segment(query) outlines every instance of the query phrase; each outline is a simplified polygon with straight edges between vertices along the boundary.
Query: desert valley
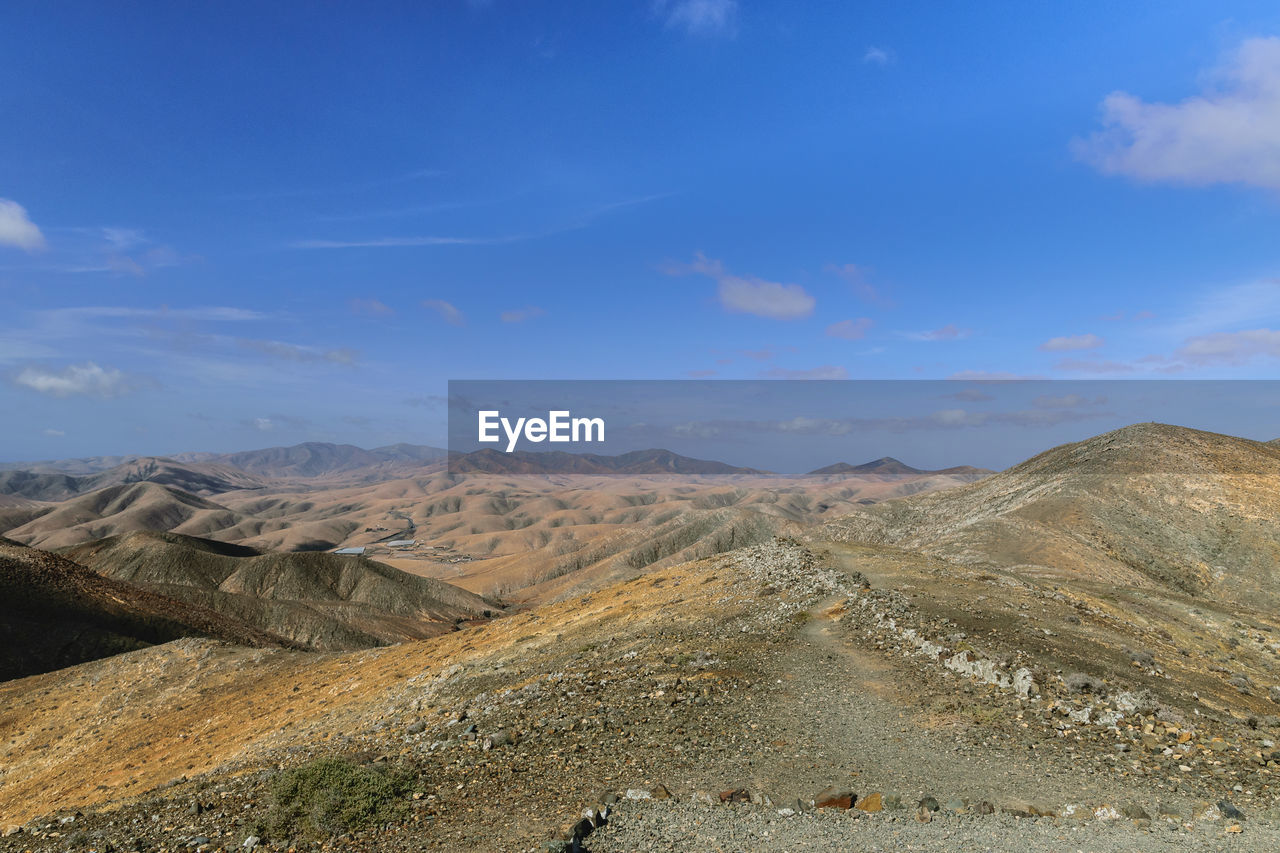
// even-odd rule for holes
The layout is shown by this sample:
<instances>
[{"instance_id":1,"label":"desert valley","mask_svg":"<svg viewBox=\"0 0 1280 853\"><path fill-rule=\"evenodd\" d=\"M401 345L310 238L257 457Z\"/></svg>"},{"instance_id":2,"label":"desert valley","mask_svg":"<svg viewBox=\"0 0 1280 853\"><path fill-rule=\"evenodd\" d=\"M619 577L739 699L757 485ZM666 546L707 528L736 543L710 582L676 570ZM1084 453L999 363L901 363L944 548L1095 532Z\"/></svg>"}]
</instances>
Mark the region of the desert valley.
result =
<instances>
[{"instance_id":1,"label":"desert valley","mask_svg":"<svg viewBox=\"0 0 1280 853\"><path fill-rule=\"evenodd\" d=\"M306 445L233 454L67 460L6 466L0 473L0 579L9 602L0 689L0 845L11 850L426 849L531 850L897 849L906 844L974 849L1273 849L1280 837L1280 582L1274 572L1280 550L1280 446L1166 425L1139 424L1047 451L1007 470L920 470L890 458L785 476L657 451L576 459L571 474L532 453L452 460L433 448Z\"/></svg>"}]
</instances>

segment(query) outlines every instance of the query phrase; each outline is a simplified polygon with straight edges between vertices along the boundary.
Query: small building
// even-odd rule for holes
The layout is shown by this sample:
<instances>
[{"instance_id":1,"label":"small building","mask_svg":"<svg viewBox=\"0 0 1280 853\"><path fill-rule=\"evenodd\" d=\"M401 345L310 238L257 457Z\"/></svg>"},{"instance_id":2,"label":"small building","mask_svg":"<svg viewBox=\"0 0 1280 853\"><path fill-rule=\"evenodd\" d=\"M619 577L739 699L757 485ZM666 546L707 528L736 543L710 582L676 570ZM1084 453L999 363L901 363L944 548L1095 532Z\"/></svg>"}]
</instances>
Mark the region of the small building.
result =
<instances>
[{"instance_id":1,"label":"small building","mask_svg":"<svg viewBox=\"0 0 1280 853\"><path fill-rule=\"evenodd\" d=\"M333 552L334 554L345 555L351 555L360 556L365 553L365 546L358 546L356 547L348 547L339 549Z\"/></svg>"},{"instance_id":2,"label":"small building","mask_svg":"<svg viewBox=\"0 0 1280 853\"><path fill-rule=\"evenodd\" d=\"M383 543L390 548L406 548L413 547L417 544L415 539L400 539Z\"/></svg>"}]
</instances>

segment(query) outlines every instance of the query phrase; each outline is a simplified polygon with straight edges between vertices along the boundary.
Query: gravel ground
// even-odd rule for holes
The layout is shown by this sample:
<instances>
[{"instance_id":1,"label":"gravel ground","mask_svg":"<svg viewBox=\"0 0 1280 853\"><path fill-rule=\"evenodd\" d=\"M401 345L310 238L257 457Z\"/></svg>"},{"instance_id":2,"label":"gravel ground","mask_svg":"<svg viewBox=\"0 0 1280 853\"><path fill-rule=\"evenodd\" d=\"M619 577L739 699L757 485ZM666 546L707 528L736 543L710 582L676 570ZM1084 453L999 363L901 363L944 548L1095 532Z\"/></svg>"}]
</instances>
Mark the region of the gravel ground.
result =
<instances>
[{"instance_id":1,"label":"gravel ground","mask_svg":"<svg viewBox=\"0 0 1280 853\"><path fill-rule=\"evenodd\" d=\"M912 811L867 815L855 811L821 810L782 818L775 809L755 806L723 806L653 801L621 802L609 823L590 835L584 848L594 853L657 853L661 851L750 851L754 853L807 850L836 851L1005 851L1023 853L1029 850L1104 853L1124 851L1274 851L1280 848L1280 829L1271 823L1215 821L1184 825L1158 819L1145 829L1125 820L1083 821L1043 818L1017 818L1001 814L982 816L936 814L929 823L918 823ZM1240 826L1240 833L1227 832L1231 826Z\"/></svg>"}]
</instances>

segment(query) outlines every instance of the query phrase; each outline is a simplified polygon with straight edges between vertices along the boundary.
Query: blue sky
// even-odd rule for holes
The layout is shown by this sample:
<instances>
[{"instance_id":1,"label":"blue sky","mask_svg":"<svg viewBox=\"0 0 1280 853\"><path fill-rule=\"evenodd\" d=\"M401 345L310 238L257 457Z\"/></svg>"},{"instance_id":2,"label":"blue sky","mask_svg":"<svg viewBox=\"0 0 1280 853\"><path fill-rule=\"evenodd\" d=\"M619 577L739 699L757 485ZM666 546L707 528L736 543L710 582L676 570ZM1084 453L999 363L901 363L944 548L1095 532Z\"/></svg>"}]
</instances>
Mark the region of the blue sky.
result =
<instances>
[{"instance_id":1,"label":"blue sky","mask_svg":"<svg viewBox=\"0 0 1280 853\"><path fill-rule=\"evenodd\" d=\"M1280 345L1280 16L1275 3L940 4L683 0L566 3L444 1L427 4L7 3L0 19L0 458L235 449L307 440L443 443L445 381L451 378L935 378L994 375L1063 378L1271 378Z\"/></svg>"}]
</instances>

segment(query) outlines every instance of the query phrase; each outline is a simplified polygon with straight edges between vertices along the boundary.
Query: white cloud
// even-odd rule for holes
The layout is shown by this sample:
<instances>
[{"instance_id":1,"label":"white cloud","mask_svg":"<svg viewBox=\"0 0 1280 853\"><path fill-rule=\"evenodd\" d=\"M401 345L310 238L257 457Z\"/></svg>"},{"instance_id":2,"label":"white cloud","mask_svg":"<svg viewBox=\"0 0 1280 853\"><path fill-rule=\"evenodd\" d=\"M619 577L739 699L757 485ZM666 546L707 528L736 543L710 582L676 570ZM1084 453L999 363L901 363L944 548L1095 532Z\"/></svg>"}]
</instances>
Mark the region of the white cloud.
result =
<instances>
[{"instance_id":1,"label":"white cloud","mask_svg":"<svg viewBox=\"0 0 1280 853\"><path fill-rule=\"evenodd\" d=\"M47 428L42 431L43 435L50 437L62 437L66 435L65 431L52 428Z\"/></svg>"},{"instance_id":2,"label":"white cloud","mask_svg":"<svg viewBox=\"0 0 1280 853\"><path fill-rule=\"evenodd\" d=\"M1239 365L1260 357L1280 357L1280 330L1261 328L1237 332L1208 334L1190 338L1175 354L1179 359L1201 366L1222 365Z\"/></svg>"},{"instance_id":3,"label":"white cloud","mask_svg":"<svg viewBox=\"0 0 1280 853\"><path fill-rule=\"evenodd\" d=\"M500 314L501 321L505 323L521 323L534 318L544 315L545 311L541 308L536 306L527 306L526 308L505 311Z\"/></svg>"},{"instance_id":4,"label":"white cloud","mask_svg":"<svg viewBox=\"0 0 1280 853\"><path fill-rule=\"evenodd\" d=\"M883 48L875 46L869 46L864 53L862 60L864 64L873 64L883 66L891 64L895 58L893 51L887 48Z\"/></svg>"},{"instance_id":5,"label":"white cloud","mask_svg":"<svg viewBox=\"0 0 1280 853\"><path fill-rule=\"evenodd\" d=\"M39 228L32 222L23 206L11 200L0 198L0 245L7 245L33 252L45 247L45 240Z\"/></svg>"},{"instance_id":6,"label":"white cloud","mask_svg":"<svg viewBox=\"0 0 1280 853\"><path fill-rule=\"evenodd\" d=\"M732 37L736 32L737 0L655 0L653 6L657 14L663 17L668 28L679 29L692 36L721 36Z\"/></svg>"},{"instance_id":7,"label":"white cloud","mask_svg":"<svg viewBox=\"0 0 1280 853\"><path fill-rule=\"evenodd\" d=\"M816 368L794 370L776 367L763 372L761 376L765 378L780 379L811 380L836 380L847 379L849 375L847 369L841 366L824 365Z\"/></svg>"},{"instance_id":8,"label":"white cloud","mask_svg":"<svg viewBox=\"0 0 1280 853\"><path fill-rule=\"evenodd\" d=\"M103 368L93 362L87 362L81 365L71 365L59 372L50 368L34 365L22 369L12 378L15 384L42 393L57 397L79 395L106 398L116 397L135 391L140 383L115 368Z\"/></svg>"},{"instance_id":9,"label":"white cloud","mask_svg":"<svg viewBox=\"0 0 1280 853\"><path fill-rule=\"evenodd\" d=\"M443 320L450 325L459 326L463 326L465 321L463 313L453 305L445 300L435 299L429 299L422 302L422 306L438 313Z\"/></svg>"},{"instance_id":10,"label":"white cloud","mask_svg":"<svg viewBox=\"0 0 1280 853\"><path fill-rule=\"evenodd\" d=\"M863 338L872 325L872 320L864 317L853 320L844 320L828 326L826 330L826 336L848 340L859 340Z\"/></svg>"},{"instance_id":11,"label":"white cloud","mask_svg":"<svg viewBox=\"0 0 1280 853\"><path fill-rule=\"evenodd\" d=\"M1062 352L1095 349L1104 345L1104 339L1093 333L1071 336L1063 336L1051 338L1040 345L1039 350L1050 352Z\"/></svg>"},{"instance_id":12,"label":"white cloud","mask_svg":"<svg viewBox=\"0 0 1280 853\"><path fill-rule=\"evenodd\" d=\"M699 251L690 265L672 265L665 268L668 274L698 273L715 280L718 285L718 295L722 306L730 312L743 313L774 319L795 319L810 316L816 301L800 285L779 283L751 277L741 277L728 273L719 260L709 259Z\"/></svg>"},{"instance_id":13,"label":"white cloud","mask_svg":"<svg viewBox=\"0 0 1280 853\"><path fill-rule=\"evenodd\" d=\"M276 425L272 419L268 418L254 418L250 423L253 428L259 431L266 432L274 430Z\"/></svg>"},{"instance_id":14,"label":"white cloud","mask_svg":"<svg viewBox=\"0 0 1280 853\"><path fill-rule=\"evenodd\" d=\"M1236 183L1280 190L1280 37L1249 39L1243 42L1224 66L1211 76L1219 82L1201 94L1174 104L1145 102L1130 93L1116 91L1102 101L1102 130L1073 143L1075 154L1105 174L1125 175L1146 181L1164 181L1194 185Z\"/></svg>"}]
</instances>

